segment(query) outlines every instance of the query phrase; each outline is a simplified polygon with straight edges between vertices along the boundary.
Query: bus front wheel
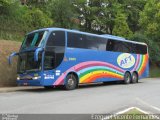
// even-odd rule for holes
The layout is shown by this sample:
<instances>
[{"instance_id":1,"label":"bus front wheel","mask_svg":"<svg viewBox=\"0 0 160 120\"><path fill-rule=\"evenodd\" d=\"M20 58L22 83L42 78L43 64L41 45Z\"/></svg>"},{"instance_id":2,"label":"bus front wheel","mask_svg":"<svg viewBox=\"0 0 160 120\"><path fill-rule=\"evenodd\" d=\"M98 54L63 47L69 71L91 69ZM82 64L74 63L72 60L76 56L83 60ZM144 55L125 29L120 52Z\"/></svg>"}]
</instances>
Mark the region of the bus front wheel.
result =
<instances>
[{"instance_id":1,"label":"bus front wheel","mask_svg":"<svg viewBox=\"0 0 160 120\"><path fill-rule=\"evenodd\" d=\"M130 83L132 78L130 73L128 72L126 72L124 76L124 82L125 84L129 84Z\"/></svg>"},{"instance_id":2,"label":"bus front wheel","mask_svg":"<svg viewBox=\"0 0 160 120\"><path fill-rule=\"evenodd\" d=\"M77 80L74 74L69 74L68 76L67 74L66 81L64 87L66 90L72 90L76 88L78 83L77 84Z\"/></svg>"}]
</instances>

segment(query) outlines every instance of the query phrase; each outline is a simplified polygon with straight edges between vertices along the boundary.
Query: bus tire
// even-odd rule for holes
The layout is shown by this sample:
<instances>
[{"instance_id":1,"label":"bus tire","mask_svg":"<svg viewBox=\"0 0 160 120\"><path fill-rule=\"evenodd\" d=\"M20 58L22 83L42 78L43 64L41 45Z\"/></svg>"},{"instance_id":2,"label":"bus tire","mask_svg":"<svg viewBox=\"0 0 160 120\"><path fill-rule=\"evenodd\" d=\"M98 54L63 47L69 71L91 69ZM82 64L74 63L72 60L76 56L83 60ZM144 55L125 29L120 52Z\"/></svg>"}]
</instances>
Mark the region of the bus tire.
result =
<instances>
[{"instance_id":1,"label":"bus tire","mask_svg":"<svg viewBox=\"0 0 160 120\"><path fill-rule=\"evenodd\" d=\"M66 79L64 87L66 90L74 90L77 86L78 83L75 75L73 74L68 74L66 78Z\"/></svg>"},{"instance_id":2,"label":"bus tire","mask_svg":"<svg viewBox=\"0 0 160 120\"><path fill-rule=\"evenodd\" d=\"M124 84L130 84L131 82L131 78L132 80L131 74L128 72L126 72L124 76Z\"/></svg>"},{"instance_id":3,"label":"bus tire","mask_svg":"<svg viewBox=\"0 0 160 120\"><path fill-rule=\"evenodd\" d=\"M135 72L133 72L132 77L132 81L130 82L134 83L138 83L138 74Z\"/></svg>"}]
</instances>

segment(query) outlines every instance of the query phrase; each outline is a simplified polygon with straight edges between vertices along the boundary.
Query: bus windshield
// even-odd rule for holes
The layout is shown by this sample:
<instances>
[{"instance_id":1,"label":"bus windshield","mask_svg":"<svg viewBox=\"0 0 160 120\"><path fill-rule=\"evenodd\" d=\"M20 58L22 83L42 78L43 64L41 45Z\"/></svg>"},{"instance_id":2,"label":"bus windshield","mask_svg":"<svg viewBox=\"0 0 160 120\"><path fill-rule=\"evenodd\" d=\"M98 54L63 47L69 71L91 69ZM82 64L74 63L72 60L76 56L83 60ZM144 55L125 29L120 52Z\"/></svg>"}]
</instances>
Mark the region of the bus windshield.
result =
<instances>
[{"instance_id":1,"label":"bus windshield","mask_svg":"<svg viewBox=\"0 0 160 120\"><path fill-rule=\"evenodd\" d=\"M40 47L43 45L44 41L45 37L46 39L47 31L38 31L40 32L35 32L27 35L25 38L23 45L22 43L22 48L20 49L25 49L29 48Z\"/></svg>"},{"instance_id":2,"label":"bus windshield","mask_svg":"<svg viewBox=\"0 0 160 120\"><path fill-rule=\"evenodd\" d=\"M35 71L41 70L41 61L42 53L39 54L39 56L38 61L34 61L34 52L24 52L26 53L21 53L19 54L18 67L18 73L22 73L32 71L32 72Z\"/></svg>"}]
</instances>

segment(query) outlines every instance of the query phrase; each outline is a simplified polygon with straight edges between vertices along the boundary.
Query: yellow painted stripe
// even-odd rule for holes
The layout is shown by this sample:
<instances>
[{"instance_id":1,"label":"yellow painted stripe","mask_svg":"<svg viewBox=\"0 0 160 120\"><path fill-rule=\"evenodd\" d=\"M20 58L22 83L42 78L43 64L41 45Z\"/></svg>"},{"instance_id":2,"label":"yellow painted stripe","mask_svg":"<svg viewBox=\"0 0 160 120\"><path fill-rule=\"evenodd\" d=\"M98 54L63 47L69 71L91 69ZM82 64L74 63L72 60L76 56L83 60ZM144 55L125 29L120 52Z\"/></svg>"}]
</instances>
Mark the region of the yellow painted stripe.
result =
<instances>
[{"instance_id":1,"label":"yellow painted stripe","mask_svg":"<svg viewBox=\"0 0 160 120\"><path fill-rule=\"evenodd\" d=\"M122 78L122 75L121 75L111 72L107 71L109 72L103 71L97 71L87 74L80 78L80 82L82 83L83 82L87 79L88 79L88 77L97 75L98 74L104 73L105 74L109 76L111 76L109 75L117 77Z\"/></svg>"}]
</instances>

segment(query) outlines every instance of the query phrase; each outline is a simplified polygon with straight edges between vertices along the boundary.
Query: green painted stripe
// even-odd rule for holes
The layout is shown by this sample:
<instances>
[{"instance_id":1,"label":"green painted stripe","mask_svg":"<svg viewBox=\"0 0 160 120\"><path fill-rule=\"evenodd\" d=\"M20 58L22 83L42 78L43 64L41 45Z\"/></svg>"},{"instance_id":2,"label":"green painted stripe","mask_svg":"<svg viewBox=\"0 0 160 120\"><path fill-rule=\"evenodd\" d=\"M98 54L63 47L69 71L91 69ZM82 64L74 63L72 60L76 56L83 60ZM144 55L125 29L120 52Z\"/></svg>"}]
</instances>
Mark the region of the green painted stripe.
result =
<instances>
[{"instance_id":1,"label":"green painted stripe","mask_svg":"<svg viewBox=\"0 0 160 120\"><path fill-rule=\"evenodd\" d=\"M142 58L140 61L140 65L137 71L139 72L140 68L141 68L144 57L142 55L141 59Z\"/></svg>"},{"instance_id":2,"label":"green painted stripe","mask_svg":"<svg viewBox=\"0 0 160 120\"><path fill-rule=\"evenodd\" d=\"M115 73L115 71L107 69L101 68L97 69L96 67L96 69L92 69L87 71L80 74L80 78L86 75L87 74L89 74L91 72L103 70L103 71L110 72L120 75L124 76L123 75L122 73Z\"/></svg>"}]
</instances>

